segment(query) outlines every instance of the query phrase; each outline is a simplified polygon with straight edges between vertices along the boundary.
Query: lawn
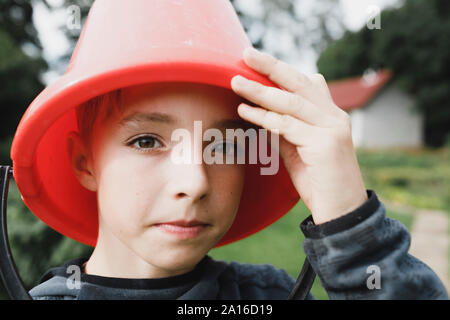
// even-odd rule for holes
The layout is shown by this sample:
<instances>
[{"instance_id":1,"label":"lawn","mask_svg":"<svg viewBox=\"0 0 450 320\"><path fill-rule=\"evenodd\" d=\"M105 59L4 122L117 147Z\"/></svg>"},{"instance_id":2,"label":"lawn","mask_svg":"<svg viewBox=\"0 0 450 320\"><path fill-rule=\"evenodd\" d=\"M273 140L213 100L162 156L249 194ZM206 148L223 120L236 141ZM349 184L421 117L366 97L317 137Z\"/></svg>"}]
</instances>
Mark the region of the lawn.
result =
<instances>
[{"instance_id":1,"label":"lawn","mask_svg":"<svg viewBox=\"0 0 450 320\"><path fill-rule=\"evenodd\" d=\"M363 176L367 187L375 190L379 196L387 201L416 208L424 208L442 210L450 214L450 147L437 150L424 149L408 150L377 150L373 151L365 150L358 150L358 159Z\"/></svg>"}]
</instances>

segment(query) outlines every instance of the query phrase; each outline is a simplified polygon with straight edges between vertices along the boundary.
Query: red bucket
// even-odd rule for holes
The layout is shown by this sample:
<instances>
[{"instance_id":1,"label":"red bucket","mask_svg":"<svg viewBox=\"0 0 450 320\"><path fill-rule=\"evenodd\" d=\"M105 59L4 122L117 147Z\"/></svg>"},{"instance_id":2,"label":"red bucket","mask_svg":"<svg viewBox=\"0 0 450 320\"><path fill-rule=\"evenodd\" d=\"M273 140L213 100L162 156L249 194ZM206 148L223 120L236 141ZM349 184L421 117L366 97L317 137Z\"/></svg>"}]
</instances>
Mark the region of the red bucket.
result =
<instances>
[{"instance_id":1,"label":"red bucket","mask_svg":"<svg viewBox=\"0 0 450 320\"><path fill-rule=\"evenodd\" d=\"M66 73L47 88L31 103L20 122L13 141L11 154L14 170L14 178L25 204L38 218L55 230L73 239L95 247L98 233L98 218L96 193L84 188L75 177L67 155L66 139L69 132L78 131L76 118L75 107L94 97L119 88L154 82L181 81L207 84L231 89L231 78L239 74L268 86L278 87L266 77L250 69L242 59L243 49L252 46L229 0L135 0L131 1L113 0L97 0L92 6ZM246 179L239 209L232 227L215 247L242 239L270 225L289 211L300 199L280 158L277 175L260 175L260 164L252 165L246 174Z\"/></svg>"}]
</instances>

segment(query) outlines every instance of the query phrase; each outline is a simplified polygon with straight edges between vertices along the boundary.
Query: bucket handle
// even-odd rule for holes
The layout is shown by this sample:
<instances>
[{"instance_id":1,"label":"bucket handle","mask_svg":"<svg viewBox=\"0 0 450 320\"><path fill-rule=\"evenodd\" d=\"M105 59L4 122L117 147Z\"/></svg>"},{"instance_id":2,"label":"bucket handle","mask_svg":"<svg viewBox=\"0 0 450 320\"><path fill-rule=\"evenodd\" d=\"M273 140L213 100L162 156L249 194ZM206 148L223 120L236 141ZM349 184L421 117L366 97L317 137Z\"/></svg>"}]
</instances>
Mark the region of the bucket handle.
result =
<instances>
[{"instance_id":1,"label":"bucket handle","mask_svg":"<svg viewBox=\"0 0 450 320\"><path fill-rule=\"evenodd\" d=\"M0 225L0 274L7 292L11 299L16 300L33 300L25 288L23 283L17 271L17 269L12 256L9 244L7 228L7 213L6 211L10 177L13 177L13 168L10 166L0 166L0 183L1 193L0 212L1 210Z\"/></svg>"},{"instance_id":2,"label":"bucket handle","mask_svg":"<svg viewBox=\"0 0 450 320\"><path fill-rule=\"evenodd\" d=\"M316 274L307 258L306 257L302 268L298 278L294 286L287 299L288 300L306 300L313 284L316 276Z\"/></svg>"}]
</instances>

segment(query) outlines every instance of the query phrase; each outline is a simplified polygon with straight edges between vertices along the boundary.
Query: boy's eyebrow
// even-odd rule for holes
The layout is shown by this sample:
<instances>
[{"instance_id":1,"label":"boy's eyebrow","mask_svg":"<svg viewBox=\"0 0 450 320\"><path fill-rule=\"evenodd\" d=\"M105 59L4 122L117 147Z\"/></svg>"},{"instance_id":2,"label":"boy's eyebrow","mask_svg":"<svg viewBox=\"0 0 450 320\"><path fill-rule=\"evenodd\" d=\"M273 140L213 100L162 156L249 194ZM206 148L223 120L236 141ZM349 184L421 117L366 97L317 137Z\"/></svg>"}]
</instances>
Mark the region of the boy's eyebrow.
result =
<instances>
[{"instance_id":1,"label":"boy's eyebrow","mask_svg":"<svg viewBox=\"0 0 450 320\"><path fill-rule=\"evenodd\" d=\"M129 115L122 119L119 123L120 126L124 126L130 123L138 124L142 123L155 122L170 124L174 124L178 123L178 119L168 114L158 112L146 113L140 112L136 112ZM243 119L224 119L216 122L211 126L212 128L223 129L229 128L234 129L242 128L244 130L253 126L250 122L246 121Z\"/></svg>"},{"instance_id":2,"label":"boy's eyebrow","mask_svg":"<svg viewBox=\"0 0 450 320\"><path fill-rule=\"evenodd\" d=\"M173 124L177 123L177 119L167 114L156 112L149 113L135 112L126 117L122 119L119 123L120 126L124 126L130 123L139 124L139 123L156 122L169 124Z\"/></svg>"}]
</instances>

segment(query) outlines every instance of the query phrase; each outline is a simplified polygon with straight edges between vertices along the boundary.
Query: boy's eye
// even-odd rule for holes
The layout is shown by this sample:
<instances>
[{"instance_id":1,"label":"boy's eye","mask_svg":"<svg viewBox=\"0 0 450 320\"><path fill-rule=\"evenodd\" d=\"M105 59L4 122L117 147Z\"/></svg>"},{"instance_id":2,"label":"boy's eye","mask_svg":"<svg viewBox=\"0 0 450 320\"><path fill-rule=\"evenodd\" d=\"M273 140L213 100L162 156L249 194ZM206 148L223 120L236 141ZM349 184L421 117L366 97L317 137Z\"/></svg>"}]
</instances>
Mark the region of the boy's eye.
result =
<instances>
[{"instance_id":1,"label":"boy's eye","mask_svg":"<svg viewBox=\"0 0 450 320\"><path fill-rule=\"evenodd\" d=\"M133 145L135 148L140 149L154 149L158 147L161 147L162 145L156 137L150 136L146 136L138 137L130 142L129 145Z\"/></svg>"},{"instance_id":2,"label":"boy's eye","mask_svg":"<svg viewBox=\"0 0 450 320\"><path fill-rule=\"evenodd\" d=\"M213 152L220 152L229 155L231 155L233 150L233 154L236 155L238 154L239 150L237 143L223 142L221 143L220 143L213 148Z\"/></svg>"}]
</instances>

